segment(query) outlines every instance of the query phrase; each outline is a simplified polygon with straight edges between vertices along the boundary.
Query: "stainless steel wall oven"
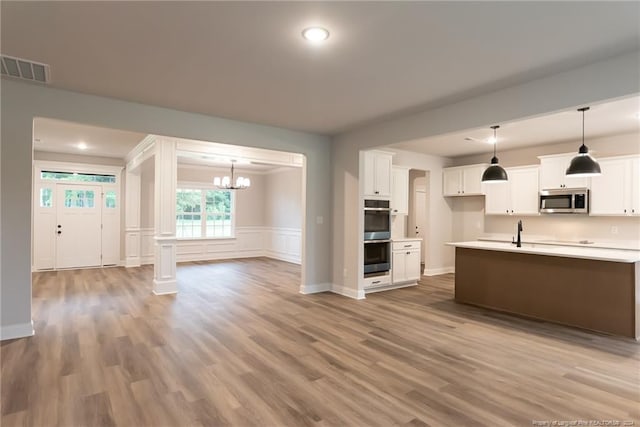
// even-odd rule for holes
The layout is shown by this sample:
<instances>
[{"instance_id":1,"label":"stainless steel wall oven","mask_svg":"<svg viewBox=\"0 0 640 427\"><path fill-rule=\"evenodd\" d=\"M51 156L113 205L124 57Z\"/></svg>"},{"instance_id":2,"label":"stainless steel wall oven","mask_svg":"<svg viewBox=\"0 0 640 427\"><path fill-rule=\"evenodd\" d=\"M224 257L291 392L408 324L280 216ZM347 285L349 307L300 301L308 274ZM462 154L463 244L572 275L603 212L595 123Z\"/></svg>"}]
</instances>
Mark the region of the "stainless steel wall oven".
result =
<instances>
[{"instance_id":1,"label":"stainless steel wall oven","mask_svg":"<svg viewBox=\"0 0 640 427\"><path fill-rule=\"evenodd\" d=\"M386 240L391 238L391 212L389 200L370 200L368 199L364 201L364 240Z\"/></svg>"}]
</instances>

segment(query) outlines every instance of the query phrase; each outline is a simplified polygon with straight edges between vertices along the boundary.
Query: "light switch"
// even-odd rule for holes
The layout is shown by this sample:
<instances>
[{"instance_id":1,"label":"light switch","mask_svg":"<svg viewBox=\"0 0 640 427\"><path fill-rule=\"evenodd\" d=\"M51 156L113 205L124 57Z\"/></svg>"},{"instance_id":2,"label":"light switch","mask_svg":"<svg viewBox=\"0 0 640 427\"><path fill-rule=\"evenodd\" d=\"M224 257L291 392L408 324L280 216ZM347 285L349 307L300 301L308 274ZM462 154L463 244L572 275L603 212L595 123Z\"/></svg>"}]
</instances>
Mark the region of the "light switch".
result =
<instances>
[{"instance_id":1,"label":"light switch","mask_svg":"<svg viewBox=\"0 0 640 427\"><path fill-rule=\"evenodd\" d=\"M316 219L317 224L323 224L323 216L317 216Z\"/></svg>"}]
</instances>

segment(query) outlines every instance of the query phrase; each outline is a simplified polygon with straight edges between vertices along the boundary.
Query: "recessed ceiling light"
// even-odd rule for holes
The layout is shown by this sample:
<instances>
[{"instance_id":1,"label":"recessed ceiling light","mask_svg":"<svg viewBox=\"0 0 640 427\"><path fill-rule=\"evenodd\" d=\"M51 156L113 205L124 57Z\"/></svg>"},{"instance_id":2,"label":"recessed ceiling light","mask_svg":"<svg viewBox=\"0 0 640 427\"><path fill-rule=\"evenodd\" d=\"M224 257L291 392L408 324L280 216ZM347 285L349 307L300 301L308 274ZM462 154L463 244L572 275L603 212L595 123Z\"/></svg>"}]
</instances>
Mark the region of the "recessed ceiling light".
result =
<instances>
[{"instance_id":1,"label":"recessed ceiling light","mask_svg":"<svg viewBox=\"0 0 640 427\"><path fill-rule=\"evenodd\" d=\"M81 150L86 150L88 147L86 143L84 142L80 142L77 144L77 148Z\"/></svg>"},{"instance_id":2,"label":"recessed ceiling light","mask_svg":"<svg viewBox=\"0 0 640 427\"><path fill-rule=\"evenodd\" d=\"M329 32L327 29L320 27L310 27L302 30L302 36L307 40L313 43L319 43L325 40L329 37Z\"/></svg>"}]
</instances>

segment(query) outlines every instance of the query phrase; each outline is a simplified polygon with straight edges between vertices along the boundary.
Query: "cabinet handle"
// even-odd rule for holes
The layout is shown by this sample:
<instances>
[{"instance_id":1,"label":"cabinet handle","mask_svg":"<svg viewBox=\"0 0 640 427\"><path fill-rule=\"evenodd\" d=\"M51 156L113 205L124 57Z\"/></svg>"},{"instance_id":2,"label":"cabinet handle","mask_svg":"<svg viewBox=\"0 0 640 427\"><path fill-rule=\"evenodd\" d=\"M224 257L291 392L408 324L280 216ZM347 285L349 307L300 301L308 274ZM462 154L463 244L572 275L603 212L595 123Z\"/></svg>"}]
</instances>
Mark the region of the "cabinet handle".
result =
<instances>
[{"instance_id":1,"label":"cabinet handle","mask_svg":"<svg viewBox=\"0 0 640 427\"><path fill-rule=\"evenodd\" d=\"M408 245L404 245L405 248L409 248L413 245L410 244Z\"/></svg>"},{"instance_id":2,"label":"cabinet handle","mask_svg":"<svg viewBox=\"0 0 640 427\"><path fill-rule=\"evenodd\" d=\"M627 209L624 209L624 213L627 213Z\"/></svg>"},{"instance_id":3,"label":"cabinet handle","mask_svg":"<svg viewBox=\"0 0 640 427\"><path fill-rule=\"evenodd\" d=\"M511 210L511 214L512 213L515 211Z\"/></svg>"},{"instance_id":4,"label":"cabinet handle","mask_svg":"<svg viewBox=\"0 0 640 427\"><path fill-rule=\"evenodd\" d=\"M370 284L374 285L372 284L378 284L382 281L377 280L379 281L374 281Z\"/></svg>"},{"instance_id":5,"label":"cabinet handle","mask_svg":"<svg viewBox=\"0 0 640 427\"><path fill-rule=\"evenodd\" d=\"M509 213L509 210L507 208L506 213Z\"/></svg>"},{"instance_id":6,"label":"cabinet handle","mask_svg":"<svg viewBox=\"0 0 640 427\"><path fill-rule=\"evenodd\" d=\"M406 255L409 255L410 253L411 252L406 252Z\"/></svg>"},{"instance_id":7,"label":"cabinet handle","mask_svg":"<svg viewBox=\"0 0 640 427\"><path fill-rule=\"evenodd\" d=\"M398 210L396 209L394 209L394 212L398 212Z\"/></svg>"},{"instance_id":8,"label":"cabinet handle","mask_svg":"<svg viewBox=\"0 0 640 427\"><path fill-rule=\"evenodd\" d=\"M373 193L378 194L379 194L379 191L376 191Z\"/></svg>"}]
</instances>

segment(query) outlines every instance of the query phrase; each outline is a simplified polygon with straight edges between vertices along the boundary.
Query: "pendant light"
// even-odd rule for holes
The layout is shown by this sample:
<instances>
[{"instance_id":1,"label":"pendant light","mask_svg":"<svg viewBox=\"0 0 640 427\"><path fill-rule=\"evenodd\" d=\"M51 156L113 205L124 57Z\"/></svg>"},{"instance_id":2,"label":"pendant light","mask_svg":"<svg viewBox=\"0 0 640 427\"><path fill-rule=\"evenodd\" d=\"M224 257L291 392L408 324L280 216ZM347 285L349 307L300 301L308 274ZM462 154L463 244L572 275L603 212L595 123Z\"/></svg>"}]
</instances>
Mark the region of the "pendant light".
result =
<instances>
[{"instance_id":1,"label":"pendant light","mask_svg":"<svg viewBox=\"0 0 640 427\"><path fill-rule=\"evenodd\" d=\"M234 177L234 166L235 160L232 160L231 171L231 177L227 176L221 177L215 177L213 182L216 187L220 189L229 190L240 190L244 189L249 188L251 184L249 178L239 177L236 180Z\"/></svg>"},{"instance_id":2,"label":"pendant light","mask_svg":"<svg viewBox=\"0 0 640 427\"><path fill-rule=\"evenodd\" d=\"M499 127L498 124L490 127L494 132L494 154L491 160L491 164L484 172L482 176L482 182L491 183L497 183L504 182L508 181L508 176L506 171L499 164L498 158L496 156L496 151L497 139L496 134Z\"/></svg>"},{"instance_id":3,"label":"pendant light","mask_svg":"<svg viewBox=\"0 0 640 427\"><path fill-rule=\"evenodd\" d=\"M566 171L566 177L584 177L597 176L601 174L601 169L598 163L588 153L588 148L584 143L585 132L584 129L584 121L585 111L589 111L590 107L586 107L576 110L582 112L582 145L580 146L578 155L574 157Z\"/></svg>"}]
</instances>

